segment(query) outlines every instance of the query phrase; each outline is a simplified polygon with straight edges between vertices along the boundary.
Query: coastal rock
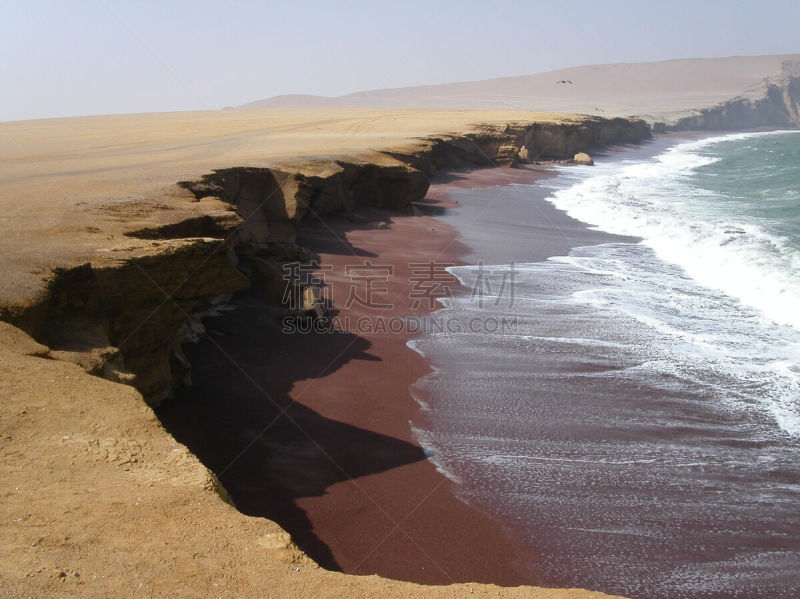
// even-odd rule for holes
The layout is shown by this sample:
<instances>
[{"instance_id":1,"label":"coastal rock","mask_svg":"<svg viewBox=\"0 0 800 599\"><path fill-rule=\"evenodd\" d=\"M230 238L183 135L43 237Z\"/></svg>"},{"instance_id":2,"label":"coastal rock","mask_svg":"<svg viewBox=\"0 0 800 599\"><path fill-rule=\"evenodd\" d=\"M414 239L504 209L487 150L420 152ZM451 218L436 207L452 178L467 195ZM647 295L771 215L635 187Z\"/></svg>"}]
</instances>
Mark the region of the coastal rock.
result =
<instances>
[{"instance_id":1,"label":"coastal rock","mask_svg":"<svg viewBox=\"0 0 800 599\"><path fill-rule=\"evenodd\" d=\"M545 122L523 123L511 123L502 128L494 126L482 126L477 133L470 133L458 138L446 138L434 137L426 139L426 146L411 152L393 151L384 153L413 167L430 177L438 170L481 168L499 166L516 166L520 163L533 163L543 160L569 160L577 153L614 144L635 144L651 137L651 129L644 120L636 118L607 118L588 116L577 118L558 123Z\"/></svg>"},{"instance_id":2,"label":"coastal rock","mask_svg":"<svg viewBox=\"0 0 800 599\"><path fill-rule=\"evenodd\" d=\"M571 162L577 165L582 165L593 166L594 162L591 156L584 152L579 153L575 154Z\"/></svg>"},{"instance_id":3,"label":"coastal rock","mask_svg":"<svg viewBox=\"0 0 800 599\"><path fill-rule=\"evenodd\" d=\"M325 318L326 312L325 304L319 288L315 286L308 286L303 291L303 307L306 313L310 316L321 320Z\"/></svg>"}]
</instances>

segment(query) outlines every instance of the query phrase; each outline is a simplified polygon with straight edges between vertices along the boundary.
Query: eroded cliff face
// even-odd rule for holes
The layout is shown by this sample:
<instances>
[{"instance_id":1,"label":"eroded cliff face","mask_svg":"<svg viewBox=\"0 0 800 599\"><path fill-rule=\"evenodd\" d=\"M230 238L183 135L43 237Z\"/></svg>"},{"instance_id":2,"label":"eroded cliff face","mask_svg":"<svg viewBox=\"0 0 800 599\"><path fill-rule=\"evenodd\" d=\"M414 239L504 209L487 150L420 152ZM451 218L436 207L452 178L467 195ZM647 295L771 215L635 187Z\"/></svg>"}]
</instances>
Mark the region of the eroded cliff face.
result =
<instances>
[{"instance_id":1,"label":"eroded cliff face","mask_svg":"<svg viewBox=\"0 0 800 599\"><path fill-rule=\"evenodd\" d=\"M668 129L679 131L684 130L738 130L765 127L776 127L795 128L800 126L800 61L788 61L783 63L782 74L768 78L744 94L715 106L703 109L691 116L680 119Z\"/></svg>"},{"instance_id":2,"label":"eroded cliff face","mask_svg":"<svg viewBox=\"0 0 800 599\"><path fill-rule=\"evenodd\" d=\"M130 231L128 237L151 241L147 250L100 267L89 265L54 272L46 292L38 303L18 310L0 307L0 318L15 324L52 349L54 357L77 363L90 373L134 385L152 406L163 401L177 384L189 381L189 366L181 351L181 344L202 329L196 315L215 308L231 294L255 284L266 288L278 304L284 297L283 264L309 258L295 242L298 227L304 218L321 218L334 213L350 213L365 205L400 211L426 195L430 178L437 170L516 165L537 160L568 159L576 153L615 144L636 143L650 136L649 126L641 120L586 117L563 124L537 123L511 123L504 127L478 127L471 133L428 138L409 148L379 153L370 159L317 161L290 168L229 168L208 173L198 180L178 182L199 203L211 197L226 207L176 222ZM292 289L291 293L303 295L304 289Z\"/></svg>"},{"instance_id":3,"label":"eroded cliff face","mask_svg":"<svg viewBox=\"0 0 800 599\"><path fill-rule=\"evenodd\" d=\"M210 309L221 296L249 287L250 281L239 271L232 267L222 239L198 238L171 241L160 246L150 255L128 259L112 267L94 268L88 265L56 272L42 303L10 320L52 349L53 357L77 363L89 372L114 381L132 384L151 402L157 403L169 395L174 385L181 382L188 372L188 363L182 359L181 341L186 335L183 329L192 314Z\"/></svg>"},{"instance_id":4,"label":"eroded cliff face","mask_svg":"<svg viewBox=\"0 0 800 599\"><path fill-rule=\"evenodd\" d=\"M565 160L582 151L590 151L616 144L633 144L649 138L651 134L650 128L645 121L638 119L586 117L571 123L556 124L552 123L510 123L503 129L485 127L474 133L456 137L433 138L426 140L428 147L424 150L410 153L392 152L389 154L430 175L437 170L499 166L511 166L543 160Z\"/></svg>"}]
</instances>

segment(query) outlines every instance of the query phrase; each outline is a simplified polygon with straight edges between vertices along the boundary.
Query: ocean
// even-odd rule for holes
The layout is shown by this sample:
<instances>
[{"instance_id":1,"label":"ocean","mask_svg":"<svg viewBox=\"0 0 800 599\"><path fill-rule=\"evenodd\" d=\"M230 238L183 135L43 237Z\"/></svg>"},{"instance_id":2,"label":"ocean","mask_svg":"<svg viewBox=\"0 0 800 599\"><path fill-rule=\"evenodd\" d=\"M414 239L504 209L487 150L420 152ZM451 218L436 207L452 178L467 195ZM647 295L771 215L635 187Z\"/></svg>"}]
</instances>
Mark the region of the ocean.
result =
<instances>
[{"instance_id":1,"label":"ocean","mask_svg":"<svg viewBox=\"0 0 800 599\"><path fill-rule=\"evenodd\" d=\"M717 135L688 141L664 137L645 150L627 149L601 158L596 167L558 167L558 175L530 186L459 192L452 222L475 252L469 265L450 269L463 286L434 317L463 324L429 332L409 344L428 359L434 370L412 389L423 409L411 426L437 467L454 481L461 498L496 516L513 536L533 545L543 556L542 564L516 564L547 584L589 588L636 597L796 597L800 592L800 152L800 131ZM544 254L537 236L543 223L551 239Z\"/></svg>"}]
</instances>

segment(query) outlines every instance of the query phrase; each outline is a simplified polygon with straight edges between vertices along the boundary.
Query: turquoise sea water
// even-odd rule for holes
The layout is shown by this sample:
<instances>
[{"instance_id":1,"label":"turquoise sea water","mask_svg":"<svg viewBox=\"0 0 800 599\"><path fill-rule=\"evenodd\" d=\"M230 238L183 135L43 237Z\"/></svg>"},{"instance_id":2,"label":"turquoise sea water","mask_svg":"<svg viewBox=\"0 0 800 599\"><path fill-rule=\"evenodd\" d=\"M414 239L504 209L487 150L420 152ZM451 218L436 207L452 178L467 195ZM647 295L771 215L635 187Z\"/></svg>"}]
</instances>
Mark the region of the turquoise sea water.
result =
<instances>
[{"instance_id":1,"label":"turquoise sea water","mask_svg":"<svg viewBox=\"0 0 800 599\"><path fill-rule=\"evenodd\" d=\"M690 176L691 183L712 193L709 197L709 205L712 210L749 221L776 236L782 236L794 250L800 249L800 132L778 132L765 134L736 135L713 139L697 148L696 153L715 161L698 168Z\"/></svg>"},{"instance_id":2,"label":"turquoise sea water","mask_svg":"<svg viewBox=\"0 0 800 599\"><path fill-rule=\"evenodd\" d=\"M601 172L554 194L554 203L575 217L609 231L642 236L661 258L681 266L700 283L719 289L761 310L768 317L781 324L800 325L800 241L800 132L775 132L730 135L679 144L648 162L604 165Z\"/></svg>"},{"instance_id":3,"label":"turquoise sea water","mask_svg":"<svg viewBox=\"0 0 800 599\"><path fill-rule=\"evenodd\" d=\"M519 327L505 334L441 332L415 340L411 345L431 362L435 370L416 385L426 409L414 425L419 441L428 448L436 465L455 482L465 499L500 517L513 535L532 544L544 558L529 570L551 584L591 588L639 598L800 596L800 320L800 131L721 135L663 145L652 157L626 151L599 160L596 167L566 167L548 182L551 203L573 217L603 231L640 238L640 242L614 242L575 248L566 255L515 264L515 302L477 306L468 292L445 301L439 317L465 320L502 316L518 318ZM513 197L536 210L533 187L515 186ZM475 282L475 267L452 268L468 290ZM492 219L502 219L501 202L494 203Z\"/></svg>"},{"instance_id":4,"label":"turquoise sea water","mask_svg":"<svg viewBox=\"0 0 800 599\"><path fill-rule=\"evenodd\" d=\"M738 370L747 380L761 380L760 403L772 411L780 426L792 435L800 435L800 224L800 132L771 132L725 135L679 144L646 162L607 163L591 176L569 173L560 180L551 200L572 216L610 232L643 237L643 243L634 248L596 248L583 265L620 266L627 281L627 298L608 290L586 291L582 297L627 313L691 344L682 348L698 360L715 360L714 369ZM627 261L611 255L622 251L642 254ZM672 266L679 268L677 277L666 274ZM645 288L636 289L638 280Z\"/></svg>"}]
</instances>

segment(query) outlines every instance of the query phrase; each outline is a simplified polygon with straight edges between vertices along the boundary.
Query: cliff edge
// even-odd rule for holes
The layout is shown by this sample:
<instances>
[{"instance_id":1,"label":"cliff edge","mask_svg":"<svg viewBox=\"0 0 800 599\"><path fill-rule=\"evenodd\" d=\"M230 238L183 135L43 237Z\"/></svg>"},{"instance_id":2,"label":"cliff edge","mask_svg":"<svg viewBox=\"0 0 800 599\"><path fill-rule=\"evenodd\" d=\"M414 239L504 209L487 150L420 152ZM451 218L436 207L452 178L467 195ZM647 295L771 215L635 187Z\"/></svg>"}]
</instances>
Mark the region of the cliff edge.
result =
<instances>
[{"instance_id":1,"label":"cliff edge","mask_svg":"<svg viewBox=\"0 0 800 599\"><path fill-rule=\"evenodd\" d=\"M364 204L398 211L426 194L429 178L436 170L511 165L530 160L570 158L577 152L619 143L635 143L649 136L649 129L643 121L567 116L514 114L515 120L498 120L490 114L434 113L434 119L457 121L462 132L447 131L402 139L388 148L378 146L386 133L396 132L397 120L411 121L408 126L436 131L429 114L403 114L387 111L340 117L351 132L350 151L335 155L276 156L272 161L259 161L241 153L242 147L251 153L256 133L250 133L244 144L214 156L221 139L182 140L178 129L172 142L161 129L148 131L146 125L162 125L163 117L142 116L143 132L180 149L180 156L140 139L108 147L102 137L97 146L69 154L69 146L84 141L67 133L57 148L48 143L41 161L11 157L0 170L7 235L0 241L4 265L0 273L0 319L12 323L52 349L55 357L76 362L93 374L134 385L152 405L159 404L189 373L179 345L192 333L191 316L213 308L227 296L255 284L268 288L279 303L282 294L281 263L304 258L303 250L294 244L298 225L306 215L318 218L334 213L350 213ZM276 153L286 138L281 127L261 134L254 145ZM268 113L256 121L281 125L301 117ZM311 142L319 141L317 114L307 115ZM81 119L64 119L64 124L83 132ZM228 114L207 118L205 124L218 125ZM28 125L33 144L41 122ZM218 168L196 169L216 160ZM485 119L481 124L469 124L470 117ZM30 179L18 176L29 166ZM108 131L119 133L112 118ZM229 124L241 128L240 118ZM28 141L19 134L17 144Z\"/></svg>"},{"instance_id":2,"label":"cliff edge","mask_svg":"<svg viewBox=\"0 0 800 599\"><path fill-rule=\"evenodd\" d=\"M14 596L101 596L370 597L602 597L607 595L577 590L498 587L474 584L428 587L378 578L349 576L323 570L296 548L288 534L269 520L244 516L233 507L214 475L163 429L151 409L191 374L180 344L197 332L199 317L223 303L229 294L256 284L274 292L279 303L280 265L304 255L294 238L304 216L352 212L361 204L400 210L426 194L430 175L440 169L507 165L536 158L561 158L609 144L638 142L650 135L643 121L551 115L346 111L338 113L137 115L0 124L5 135L0 154L0 204L4 230L0 276L0 447L4 485L0 581L3 591Z\"/></svg>"}]
</instances>

